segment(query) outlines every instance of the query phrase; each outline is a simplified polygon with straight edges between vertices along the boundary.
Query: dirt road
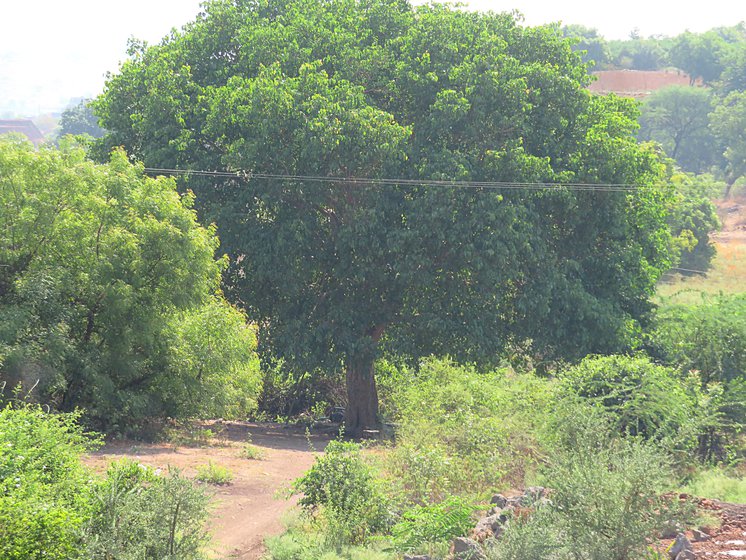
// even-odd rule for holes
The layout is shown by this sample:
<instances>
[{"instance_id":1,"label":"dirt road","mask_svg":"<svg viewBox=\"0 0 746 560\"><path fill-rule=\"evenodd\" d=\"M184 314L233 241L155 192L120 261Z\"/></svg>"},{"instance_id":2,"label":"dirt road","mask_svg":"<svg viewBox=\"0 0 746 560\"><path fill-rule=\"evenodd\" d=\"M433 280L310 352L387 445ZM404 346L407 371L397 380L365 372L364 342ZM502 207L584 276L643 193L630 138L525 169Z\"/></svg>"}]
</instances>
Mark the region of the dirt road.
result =
<instances>
[{"instance_id":1,"label":"dirt road","mask_svg":"<svg viewBox=\"0 0 746 560\"><path fill-rule=\"evenodd\" d=\"M282 516L296 501L286 499L281 495L291 482L311 466L314 460L314 450L322 451L328 439L313 435L309 440L303 432L274 424L259 424L239 422L225 422L206 426L217 435L203 445L146 444L129 441L112 442L87 458L85 462L99 470L104 470L111 461L126 457L156 468L166 469L172 467L179 468L187 477L194 477L198 466L211 462L229 469L233 476L232 484L210 488L215 492L213 501L214 509L210 524L213 540L212 548L216 558L248 560L258 559L264 551L263 542L265 537L282 531ZM262 460L253 460L242 457L241 452L249 434L253 443L263 454Z\"/></svg>"}]
</instances>

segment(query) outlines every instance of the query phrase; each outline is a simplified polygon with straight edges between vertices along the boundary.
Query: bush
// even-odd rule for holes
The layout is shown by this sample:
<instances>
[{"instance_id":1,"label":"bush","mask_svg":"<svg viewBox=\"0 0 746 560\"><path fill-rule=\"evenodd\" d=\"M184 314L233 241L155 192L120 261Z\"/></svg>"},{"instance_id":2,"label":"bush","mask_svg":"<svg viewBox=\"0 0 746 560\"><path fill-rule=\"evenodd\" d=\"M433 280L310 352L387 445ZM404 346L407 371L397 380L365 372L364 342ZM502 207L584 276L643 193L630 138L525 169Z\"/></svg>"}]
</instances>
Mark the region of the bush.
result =
<instances>
[{"instance_id":1,"label":"bush","mask_svg":"<svg viewBox=\"0 0 746 560\"><path fill-rule=\"evenodd\" d=\"M91 560L108 560L112 558L119 560L201 560L208 557L202 551L209 540L205 528L208 497L188 480L180 476L177 471L170 471L164 476L159 476L155 472L132 461L124 461L110 465L106 478L95 489L95 507L91 520L86 529L86 556Z\"/></svg>"},{"instance_id":2,"label":"bush","mask_svg":"<svg viewBox=\"0 0 746 560\"><path fill-rule=\"evenodd\" d=\"M647 338L648 351L657 359L684 372L691 371L696 373L701 388L697 405L703 425L699 435L698 454L702 460L713 462L727 462L737 459L743 452L742 439L745 426L746 406L746 295L716 297L705 297L700 305L667 305L658 310Z\"/></svg>"},{"instance_id":3,"label":"bush","mask_svg":"<svg viewBox=\"0 0 746 560\"><path fill-rule=\"evenodd\" d=\"M575 421L564 426L566 432L557 439L563 444L553 451L544 472L544 482L551 490L548 503L542 506L529 519L515 518L508 523L504 539L493 550L494 557L501 560L516 560L528 558L535 560L630 560L644 557L648 539L679 515L674 505L662 497L671 473L666 456L657 448L638 439L622 438L614 435L595 414L575 416Z\"/></svg>"},{"instance_id":4,"label":"bush","mask_svg":"<svg viewBox=\"0 0 746 560\"><path fill-rule=\"evenodd\" d=\"M244 316L227 305L218 290L226 259L216 257L218 242L214 228L198 225L191 194L179 195L173 179L145 177L141 167L131 164L123 151L114 152L108 165L97 165L87 159L83 148L64 141L61 149L34 150L30 144L0 138L0 385L35 387L34 397L67 412L84 406L88 420L102 429L124 431L144 419L167 416L180 417L224 412L235 416L254 409L259 387L252 330L246 326ZM222 398L204 398L208 391Z\"/></svg>"},{"instance_id":5,"label":"bush","mask_svg":"<svg viewBox=\"0 0 746 560\"><path fill-rule=\"evenodd\" d=\"M97 440L83 433L77 422L79 414L48 414L36 405L10 404L0 411L0 551L2 560L25 560L36 558L59 560L85 559L90 560L194 560L205 558L201 551L206 541L204 527L207 497L176 472L160 478L151 470L130 462L113 464L103 479L90 473L80 462L80 456L97 444Z\"/></svg>"},{"instance_id":6,"label":"bush","mask_svg":"<svg viewBox=\"0 0 746 560\"><path fill-rule=\"evenodd\" d=\"M404 512L401 519L391 529L394 545L398 550L411 551L421 546L448 542L456 537L463 536L475 525L471 515L477 508L474 504L457 497L450 497L442 502L436 504L424 506L416 506Z\"/></svg>"},{"instance_id":7,"label":"bush","mask_svg":"<svg viewBox=\"0 0 746 560\"><path fill-rule=\"evenodd\" d=\"M400 372L400 382L391 389L389 409L393 412L397 427L397 445L386 464L393 483L401 487L407 501L422 504L439 502L450 494L485 493L501 483L522 485L527 474L535 468L538 452L535 430L550 409L553 386L551 382L529 375L517 375L507 370L480 373L472 367L456 365L446 359L429 359L422 362L418 370Z\"/></svg>"},{"instance_id":8,"label":"bush","mask_svg":"<svg viewBox=\"0 0 746 560\"><path fill-rule=\"evenodd\" d=\"M687 371L698 371L703 385L713 382L727 383L736 380L746 380L746 294L709 297L703 296L702 303L697 305L664 305L657 312L647 338L647 344L650 354L666 364Z\"/></svg>"},{"instance_id":9,"label":"bush","mask_svg":"<svg viewBox=\"0 0 746 560\"><path fill-rule=\"evenodd\" d=\"M390 518L386 502L370 467L363 459L360 445L351 442L331 441L327 446L323 455L318 456L310 470L293 483L293 493L304 495L299 502L306 512L317 516L329 540L338 544L359 543L364 542L368 537L390 527Z\"/></svg>"},{"instance_id":10,"label":"bush","mask_svg":"<svg viewBox=\"0 0 746 560\"><path fill-rule=\"evenodd\" d=\"M229 469L223 466L214 464L210 461L207 465L201 465L197 466L196 480L209 484L222 485L228 484L232 481L233 476Z\"/></svg>"},{"instance_id":11,"label":"bush","mask_svg":"<svg viewBox=\"0 0 746 560\"><path fill-rule=\"evenodd\" d=\"M80 414L54 415L46 413L38 406L26 404L7 404L0 412L0 536L0 558L11 560L26 560L30 558L43 558L66 560L79 557L82 528L90 514L89 480L91 476L79 461L80 455L95 445L97 441L85 435L76 422Z\"/></svg>"},{"instance_id":12,"label":"bush","mask_svg":"<svg viewBox=\"0 0 746 560\"><path fill-rule=\"evenodd\" d=\"M599 406L608 414L616 431L621 435L639 436L648 439L669 444L673 447L693 448L696 431L695 399L675 369L657 365L645 356L595 356L586 358L577 365L566 370L560 376L564 387L572 395L577 395L586 401Z\"/></svg>"},{"instance_id":13,"label":"bush","mask_svg":"<svg viewBox=\"0 0 746 560\"><path fill-rule=\"evenodd\" d=\"M646 549L648 539L658 531L669 518L664 512L668 511L668 504L661 498L670 474L665 456L651 445L629 440L617 439L599 449L597 441L588 441L588 445L597 446L569 450L559 455L547 474L546 483L552 490L551 499L558 529L569 549L575 551L576 557L592 560L627 560L641 557Z\"/></svg>"},{"instance_id":14,"label":"bush","mask_svg":"<svg viewBox=\"0 0 746 560\"><path fill-rule=\"evenodd\" d=\"M257 344L255 329L248 325L247 317L220 298L212 298L206 305L182 312L172 317L164 335L167 341L169 363L166 375L160 377L157 389L164 401L164 412L172 417L186 417L244 419L256 412L262 381L258 358L255 352Z\"/></svg>"},{"instance_id":15,"label":"bush","mask_svg":"<svg viewBox=\"0 0 746 560\"><path fill-rule=\"evenodd\" d=\"M678 173L673 175L671 181L674 186L676 195L668 218L676 246L680 253L679 267L692 270L707 271L711 266L712 260L716 253L715 248L708 236L721 227L715 207L710 199L721 196L725 189L725 184L716 182L710 175L698 176ZM713 192L712 185L718 185Z\"/></svg>"}]
</instances>

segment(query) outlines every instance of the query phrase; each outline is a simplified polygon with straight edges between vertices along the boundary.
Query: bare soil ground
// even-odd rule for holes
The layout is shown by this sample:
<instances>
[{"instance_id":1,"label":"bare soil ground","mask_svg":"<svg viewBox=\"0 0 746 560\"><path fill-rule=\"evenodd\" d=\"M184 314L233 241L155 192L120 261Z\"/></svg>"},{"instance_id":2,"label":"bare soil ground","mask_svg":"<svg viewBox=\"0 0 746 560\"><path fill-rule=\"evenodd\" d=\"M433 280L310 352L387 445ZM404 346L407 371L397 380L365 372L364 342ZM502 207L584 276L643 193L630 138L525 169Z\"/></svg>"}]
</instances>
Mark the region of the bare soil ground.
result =
<instances>
[{"instance_id":1,"label":"bare soil ground","mask_svg":"<svg viewBox=\"0 0 746 560\"><path fill-rule=\"evenodd\" d=\"M692 547L697 559L712 558L713 560L731 558L746 558L746 504L732 504L721 502L716 500L700 499L698 505L700 509L709 513L720 520L720 527L700 527L702 534L700 539L691 531L687 531L686 535L692 542ZM661 541L660 551L666 551L674 540L668 539Z\"/></svg>"},{"instance_id":2,"label":"bare soil ground","mask_svg":"<svg viewBox=\"0 0 746 560\"><path fill-rule=\"evenodd\" d=\"M210 520L210 527L213 537L212 550L216 558L250 560L259 558L264 551L264 537L282 532L281 516L297 501L286 499L281 495L291 481L299 476L313 464L315 454L311 447L322 452L329 438L317 435L307 437L303 430L287 427L277 424L262 424L243 422L211 422L202 425L217 435L202 447L161 443L150 444L124 440L112 442L86 458L86 463L102 472L111 461L123 458L133 459L142 464L161 469L179 468L186 477L194 477L198 466L212 463L228 468L234 477L230 485L212 486L214 510ZM264 454L261 460L243 458L241 453L249 435L254 445Z\"/></svg>"},{"instance_id":3,"label":"bare soil ground","mask_svg":"<svg viewBox=\"0 0 746 560\"><path fill-rule=\"evenodd\" d=\"M739 196L730 198L726 200L719 200L715 202L722 225L721 231L715 233L711 236L713 241L717 244L726 244L731 243L746 244L746 196Z\"/></svg>"}]
</instances>

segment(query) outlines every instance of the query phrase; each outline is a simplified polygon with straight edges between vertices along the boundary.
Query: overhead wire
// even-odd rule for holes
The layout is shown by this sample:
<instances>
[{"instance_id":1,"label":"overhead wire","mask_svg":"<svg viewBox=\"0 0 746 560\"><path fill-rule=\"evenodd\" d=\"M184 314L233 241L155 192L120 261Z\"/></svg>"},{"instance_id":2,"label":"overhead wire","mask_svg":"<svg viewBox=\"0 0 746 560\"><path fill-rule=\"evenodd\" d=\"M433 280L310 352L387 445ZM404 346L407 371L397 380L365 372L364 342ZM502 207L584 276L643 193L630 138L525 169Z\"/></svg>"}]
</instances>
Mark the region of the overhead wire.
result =
<instances>
[{"instance_id":1,"label":"overhead wire","mask_svg":"<svg viewBox=\"0 0 746 560\"><path fill-rule=\"evenodd\" d=\"M351 177L289 174L280 174L258 173L243 171L220 171L156 168L145 167L144 172L151 174L176 175L189 175L228 178L244 180L277 180L303 182L313 182L334 183L357 186L423 186L499 190L543 190L562 189L584 191L630 192L639 189L637 185L618 183L589 183L567 182L550 183L544 182L477 181L468 181L425 179Z\"/></svg>"}]
</instances>

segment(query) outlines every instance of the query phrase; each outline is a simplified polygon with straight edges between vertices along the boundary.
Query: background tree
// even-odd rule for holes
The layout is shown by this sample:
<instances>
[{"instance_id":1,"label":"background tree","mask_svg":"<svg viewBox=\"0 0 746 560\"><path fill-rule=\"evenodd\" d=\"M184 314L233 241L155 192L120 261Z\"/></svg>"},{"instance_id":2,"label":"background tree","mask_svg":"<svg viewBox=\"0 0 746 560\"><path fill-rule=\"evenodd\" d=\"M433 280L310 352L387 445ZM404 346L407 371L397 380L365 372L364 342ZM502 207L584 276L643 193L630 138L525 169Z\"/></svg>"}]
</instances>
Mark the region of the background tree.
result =
<instances>
[{"instance_id":1,"label":"background tree","mask_svg":"<svg viewBox=\"0 0 746 560\"><path fill-rule=\"evenodd\" d=\"M566 25L561 28L562 35L575 41L572 50L582 52L583 62L587 63L593 61L595 68L608 63L610 56L608 46L605 39L599 34L597 29L593 28L589 28L581 25Z\"/></svg>"},{"instance_id":2,"label":"background tree","mask_svg":"<svg viewBox=\"0 0 746 560\"><path fill-rule=\"evenodd\" d=\"M724 39L713 31L701 34L695 34L687 31L676 38L670 50L670 62L690 75L690 84L693 85L698 78L708 84L718 79L724 68L723 59L727 50L727 45Z\"/></svg>"},{"instance_id":3,"label":"background tree","mask_svg":"<svg viewBox=\"0 0 746 560\"><path fill-rule=\"evenodd\" d=\"M746 40L733 48L725 62L724 68L719 86L719 89L725 94L737 91L746 91Z\"/></svg>"},{"instance_id":4,"label":"background tree","mask_svg":"<svg viewBox=\"0 0 746 560\"><path fill-rule=\"evenodd\" d=\"M322 4L300 0L244 3L215 0L204 5L205 14L160 45L148 48L133 44L130 57L94 106L109 133L103 145L122 145L151 166L246 170L248 179L189 179L205 218L218 224L222 241L232 256L229 291L261 323L260 341L271 353L303 368L344 366L348 390L347 427L354 433L376 423L377 396L372 362L384 347L412 357L447 352L458 358L490 361L519 344L542 356L573 356L623 347L635 325L651 308L647 298L659 274L669 266L669 234L665 224L665 195L651 186L663 169L654 153L634 142L635 110L632 101L593 97L584 89L590 79L580 58L553 28L520 28L510 15L472 13L441 5L414 7L401 0L336 0ZM568 182L634 185L631 192L470 188L433 184L434 181L500 181L509 184Z\"/></svg>"},{"instance_id":5,"label":"background tree","mask_svg":"<svg viewBox=\"0 0 746 560\"><path fill-rule=\"evenodd\" d=\"M715 136L726 148L723 154L727 163L725 176L727 184L726 198L736 181L746 173L746 136L744 132L746 128L746 92L735 91L726 96L715 108L710 117L710 126Z\"/></svg>"},{"instance_id":6,"label":"background tree","mask_svg":"<svg viewBox=\"0 0 746 560\"><path fill-rule=\"evenodd\" d=\"M636 36L628 40L616 41L611 41L608 43L611 59L617 67L639 70L658 70L667 66L668 62L668 53L666 41L661 39L651 38L646 39Z\"/></svg>"},{"instance_id":7,"label":"background tree","mask_svg":"<svg viewBox=\"0 0 746 560\"><path fill-rule=\"evenodd\" d=\"M106 132L98 125L98 118L93 112L89 100L81 100L78 105L68 108L62 113L59 124L60 127L58 135L60 137L67 135L88 135L94 138L101 138Z\"/></svg>"},{"instance_id":8,"label":"background tree","mask_svg":"<svg viewBox=\"0 0 746 560\"><path fill-rule=\"evenodd\" d=\"M675 160L684 170L699 173L706 171L715 164L721 161L721 150L709 127L709 114L712 110L713 96L709 89L681 86L671 86L652 93L642 104L638 137L644 141L652 140L660 143L668 155Z\"/></svg>"}]
</instances>

